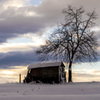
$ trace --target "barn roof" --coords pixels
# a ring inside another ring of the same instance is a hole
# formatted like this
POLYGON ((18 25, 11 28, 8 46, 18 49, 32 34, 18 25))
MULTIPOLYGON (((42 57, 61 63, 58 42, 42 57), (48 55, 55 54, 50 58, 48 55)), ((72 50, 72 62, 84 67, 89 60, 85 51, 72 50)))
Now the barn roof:
POLYGON ((64 66, 63 62, 43 62, 39 63, 31 64, 28 66, 28 69, 37 68, 50 67, 61 66, 63 64, 64 66))

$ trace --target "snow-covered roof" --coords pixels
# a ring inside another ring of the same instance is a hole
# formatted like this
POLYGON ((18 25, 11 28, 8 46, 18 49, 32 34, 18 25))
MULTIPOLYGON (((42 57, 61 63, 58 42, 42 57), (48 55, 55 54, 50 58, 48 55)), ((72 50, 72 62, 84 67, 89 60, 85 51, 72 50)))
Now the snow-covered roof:
POLYGON ((30 64, 28 67, 28 69, 37 68, 48 67, 61 66, 61 64, 64 62, 42 62, 40 63, 30 64))

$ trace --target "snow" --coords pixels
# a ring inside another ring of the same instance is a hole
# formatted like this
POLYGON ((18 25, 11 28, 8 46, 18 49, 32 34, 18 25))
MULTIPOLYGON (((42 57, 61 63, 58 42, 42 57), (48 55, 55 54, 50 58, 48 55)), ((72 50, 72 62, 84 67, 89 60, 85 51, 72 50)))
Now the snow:
POLYGON ((28 69, 35 68, 48 67, 55 66, 59 66, 63 63, 61 62, 41 62, 39 63, 35 63, 28 66, 28 69))
POLYGON ((91 83, 74 83, 66 84, 68 83, 64 84, 22 84, 14 83, 4 84, 0 84, 0 100, 100 100, 100 83, 93 82, 91 83))

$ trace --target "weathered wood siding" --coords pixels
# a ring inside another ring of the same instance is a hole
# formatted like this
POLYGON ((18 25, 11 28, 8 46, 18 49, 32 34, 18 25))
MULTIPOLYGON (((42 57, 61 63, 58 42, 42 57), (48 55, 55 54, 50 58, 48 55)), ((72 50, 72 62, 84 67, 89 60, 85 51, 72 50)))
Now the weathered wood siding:
POLYGON ((39 68, 31 69, 31 73, 30 71, 31 75, 33 81, 38 81, 39 80, 43 82, 58 82, 58 76, 59 78, 58 74, 59 76, 58 67, 47 67, 43 68, 39 68))

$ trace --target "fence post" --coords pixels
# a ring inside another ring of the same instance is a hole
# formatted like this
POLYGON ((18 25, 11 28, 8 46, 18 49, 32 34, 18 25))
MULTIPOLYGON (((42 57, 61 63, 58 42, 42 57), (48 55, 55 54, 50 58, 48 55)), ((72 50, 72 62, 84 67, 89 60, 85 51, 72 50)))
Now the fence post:
POLYGON ((19 74, 19 83, 21 83, 21 74, 19 74))

